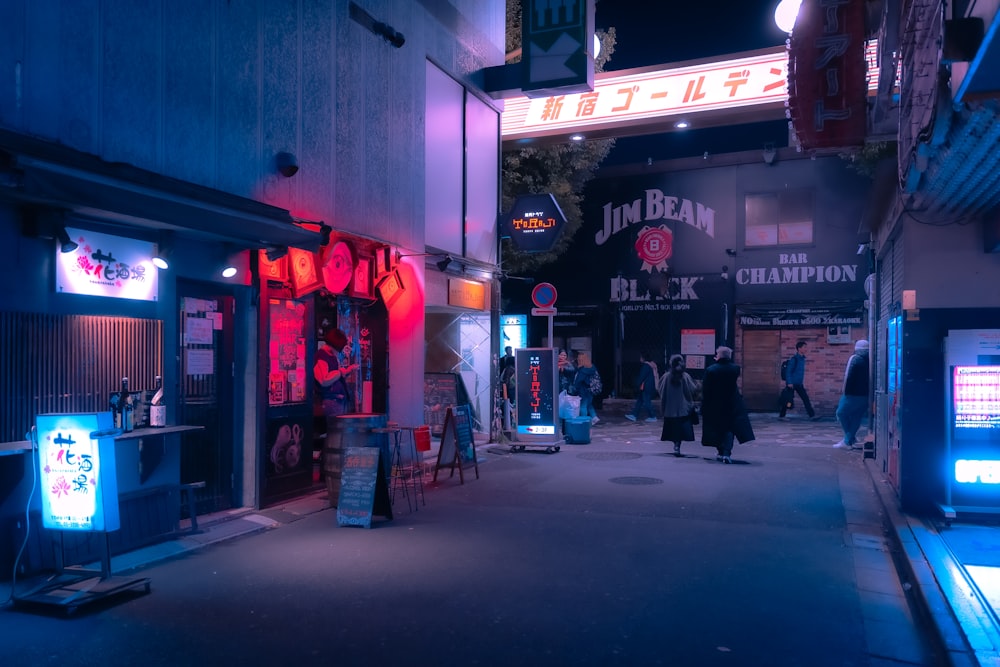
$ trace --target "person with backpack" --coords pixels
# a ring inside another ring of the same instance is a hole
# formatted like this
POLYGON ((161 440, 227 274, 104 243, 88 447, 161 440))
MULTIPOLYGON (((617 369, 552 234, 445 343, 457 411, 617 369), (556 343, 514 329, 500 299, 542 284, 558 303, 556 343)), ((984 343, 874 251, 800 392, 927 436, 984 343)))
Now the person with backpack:
POLYGON ((635 423, 640 416, 641 412, 644 408, 648 415, 645 421, 650 422, 656 422, 657 418, 653 406, 652 399, 657 390, 658 378, 659 373, 655 362, 650 360, 650 355, 640 351, 640 364, 636 379, 637 398, 633 410, 624 416, 635 423))
POLYGON ((577 358, 577 370, 572 384, 570 393, 580 396, 580 417, 591 416, 591 424, 597 424, 600 420, 593 405, 593 399, 595 395, 599 395, 602 389, 602 385, 598 371, 592 364, 589 353, 580 351, 577 358))
POLYGON ((804 379, 806 363, 805 353, 808 343, 800 339, 796 344, 796 352, 787 362, 783 379, 786 385, 781 396, 781 404, 778 418, 782 420, 786 418, 786 412, 792 402, 794 394, 798 394, 802 401, 809 418, 815 421, 819 419, 816 414, 804 385, 804 379))

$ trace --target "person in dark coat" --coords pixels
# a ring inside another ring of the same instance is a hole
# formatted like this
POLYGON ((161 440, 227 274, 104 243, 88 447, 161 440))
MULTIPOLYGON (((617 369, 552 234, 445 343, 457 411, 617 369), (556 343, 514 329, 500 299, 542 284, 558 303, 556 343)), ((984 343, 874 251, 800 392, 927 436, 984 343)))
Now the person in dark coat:
POLYGON ((591 423, 596 425, 600 421, 593 404, 594 395, 590 388, 593 377, 597 374, 597 369, 592 365, 589 353, 585 352, 579 352, 577 358, 577 367, 570 393, 580 396, 580 417, 591 416, 591 423))
POLYGON ((661 440, 674 442, 674 454, 678 457, 681 453, 681 442, 695 440, 691 411, 694 406, 695 382, 685 370, 684 356, 676 354, 669 359, 669 370, 660 379, 659 390, 663 420, 661 440))
POLYGON ((646 353, 640 353, 640 363, 635 382, 637 397, 632 411, 625 416, 631 421, 637 421, 643 409, 647 412, 646 422, 653 422, 657 421, 652 401, 656 391, 657 371, 656 365, 646 353))
POLYGON ((716 362, 706 369, 702 390, 702 445, 714 447, 719 451, 716 460, 727 464, 732 463, 731 457, 734 439, 738 440, 741 444, 755 439, 750 420, 737 384, 741 371, 740 367, 732 361, 732 348, 719 346, 715 356, 716 362))

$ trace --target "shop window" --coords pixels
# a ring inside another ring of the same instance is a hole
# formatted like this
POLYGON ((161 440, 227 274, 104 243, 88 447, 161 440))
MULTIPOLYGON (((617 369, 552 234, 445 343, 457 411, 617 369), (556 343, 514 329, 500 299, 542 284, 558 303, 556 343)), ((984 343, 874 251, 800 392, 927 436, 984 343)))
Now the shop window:
POLYGON ((813 193, 811 189, 793 189, 779 192, 747 194, 745 198, 745 247, 763 247, 813 244, 813 193))

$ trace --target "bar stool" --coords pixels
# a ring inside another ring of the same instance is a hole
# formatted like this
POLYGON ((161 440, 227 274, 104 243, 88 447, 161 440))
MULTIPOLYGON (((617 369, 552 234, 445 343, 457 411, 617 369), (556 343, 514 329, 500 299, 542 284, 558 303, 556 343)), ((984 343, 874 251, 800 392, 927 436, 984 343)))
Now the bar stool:
POLYGON ((407 480, 410 482, 414 498, 414 505, 417 506, 417 500, 419 497, 420 504, 426 506, 423 481, 425 470, 422 452, 418 451, 415 432, 426 427, 420 426, 401 426, 401 430, 406 432, 408 436, 409 447, 407 449, 407 454, 409 457, 409 464, 404 468, 407 480))

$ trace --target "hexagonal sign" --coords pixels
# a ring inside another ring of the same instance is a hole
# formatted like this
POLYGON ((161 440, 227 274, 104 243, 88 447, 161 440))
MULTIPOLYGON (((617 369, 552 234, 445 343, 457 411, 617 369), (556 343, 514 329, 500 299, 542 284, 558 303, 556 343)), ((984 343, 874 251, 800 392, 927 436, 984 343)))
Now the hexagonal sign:
POLYGON ((511 239, 513 243, 520 251, 529 253, 546 252, 551 250, 565 225, 566 219, 551 193, 547 194, 524 195, 517 198, 510 212, 502 222, 502 233, 511 239))

